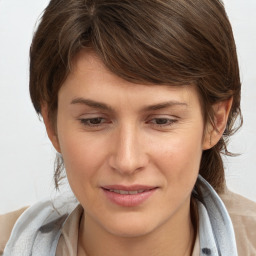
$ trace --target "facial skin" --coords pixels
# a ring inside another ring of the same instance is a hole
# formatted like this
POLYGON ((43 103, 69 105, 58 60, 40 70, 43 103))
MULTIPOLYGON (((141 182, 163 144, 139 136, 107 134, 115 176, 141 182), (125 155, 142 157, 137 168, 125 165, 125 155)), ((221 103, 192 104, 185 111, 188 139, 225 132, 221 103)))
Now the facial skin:
MULTIPOLYGON (((105 67, 95 54, 82 52, 75 58, 75 65, 59 92, 57 122, 57 134, 55 134, 45 118, 48 133, 55 147, 62 155, 64 159, 68 180, 75 195, 85 210, 81 224, 80 239, 89 255, 145 255, 173 255, 182 255, 187 251, 186 255, 190 255, 192 235, 192 227, 190 217, 190 196, 198 175, 201 156, 203 150, 209 148, 209 136, 203 136, 205 127, 196 89, 192 86, 177 87, 153 85, 133 84, 118 77, 109 71, 105 67), (121 185, 125 186, 144 185, 153 188, 154 192, 145 201, 135 206, 124 206, 116 204, 107 197, 103 189, 111 185, 121 185), (114 246, 109 246, 108 254, 104 249, 104 243, 110 245, 112 240, 120 241, 118 250, 114 246), (127 253, 120 254, 120 250, 133 241, 133 246, 127 253), (161 248, 162 254, 154 254, 155 247, 161 248), (147 246, 143 246, 143 240, 148 241, 147 246), (97 245, 100 240, 101 249, 97 245), (150 251, 145 254, 146 248, 150 251)), ((213 136, 211 144, 219 139, 213 136)))

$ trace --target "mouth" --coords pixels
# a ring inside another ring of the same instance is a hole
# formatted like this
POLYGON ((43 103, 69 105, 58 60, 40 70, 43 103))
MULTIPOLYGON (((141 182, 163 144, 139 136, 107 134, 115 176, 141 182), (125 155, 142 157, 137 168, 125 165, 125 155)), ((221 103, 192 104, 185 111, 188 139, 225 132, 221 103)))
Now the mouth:
POLYGON ((102 188, 104 189, 110 192, 111 192, 123 195, 134 195, 142 193, 155 189, 156 188, 148 189, 132 190, 122 190, 114 189, 110 189, 102 188))
POLYGON ((112 185, 114 186, 110 186, 102 187, 102 189, 107 198, 113 203, 120 206, 127 207, 133 207, 138 206, 145 202, 145 201, 151 197, 158 188, 159 187, 140 186, 142 185, 128 186, 129 187, 117 185, 112 185))

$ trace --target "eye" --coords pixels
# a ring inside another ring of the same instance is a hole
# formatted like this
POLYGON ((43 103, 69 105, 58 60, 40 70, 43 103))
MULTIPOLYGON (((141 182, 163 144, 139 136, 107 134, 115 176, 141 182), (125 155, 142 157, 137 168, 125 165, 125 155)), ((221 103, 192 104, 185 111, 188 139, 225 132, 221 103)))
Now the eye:
POLYGON ((153 120, 153 124, 154 123, 158 125, 165 125, 169 123, 171 121, 169 119, 165 118, 157 118, 153 120))
POLYGON ((106 119, 101 117, 96 117, 94 118, 80 119, 80 121, 83 125, 91 127, 97 127, 105 123, 106 123, 106 119))
POLYGON ((160 118, 155 118, 151 119, 148 123, 149 123, 155 126, 160 127, 164 127, 168 126, 167 127, 172 125, 179 120, 176 119, 174 118, 158 117, 160 118))

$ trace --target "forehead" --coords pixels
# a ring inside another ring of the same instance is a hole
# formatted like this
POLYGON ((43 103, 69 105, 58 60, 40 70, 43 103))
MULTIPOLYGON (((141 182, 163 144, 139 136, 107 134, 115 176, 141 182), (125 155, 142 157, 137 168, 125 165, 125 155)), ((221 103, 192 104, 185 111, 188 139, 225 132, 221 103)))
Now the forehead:
POLYGON ((72 69, 61 89, 59 93, 59 97, 72 99, 79 97, 90 98, 94 100, 118 102, 120 106, 129 101, 131 105, 135 102, 139 102, 145 105, 151 105, 157 103, 171 101, 183 102, 188 105, 192 104, 192 101, 198 101, 197 92, 194 85, 190 85, 178 86, 154 84, 134 83, 127 81, 111 72, 103 63, 99 57, 92 51, 81 51, 74 59, 72 69))

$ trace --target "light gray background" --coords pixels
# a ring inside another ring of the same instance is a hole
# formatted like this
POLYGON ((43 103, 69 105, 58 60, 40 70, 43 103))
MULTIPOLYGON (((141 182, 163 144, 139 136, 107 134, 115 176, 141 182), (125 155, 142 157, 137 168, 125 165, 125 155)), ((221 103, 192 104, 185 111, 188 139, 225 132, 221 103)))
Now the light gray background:
MULTIPOLYGON (((43 198, 55 195, 52 176, 55 153, 47 137, 43 123, 39 121, 30 102, 28 90, 28 64, 29 60, 28 53, 30 44, 36 21, 49 0, 0 0, 0 213, 2 213, 16 209, 25 205, 29 205, 43 198)), ((244 118, 244 126, 232 140, 230 147, 232 151, 243 153, 240 157, 226 159, 226 175, 229 188, 251 199, 256 201, 256 119, 256 33, 256 0, 225 0, 227 12, 232 23, 238 50, 243 87, 242 92, 242 107, 244 118)))

